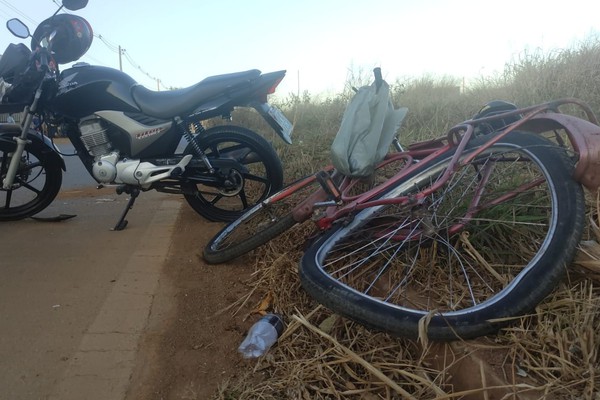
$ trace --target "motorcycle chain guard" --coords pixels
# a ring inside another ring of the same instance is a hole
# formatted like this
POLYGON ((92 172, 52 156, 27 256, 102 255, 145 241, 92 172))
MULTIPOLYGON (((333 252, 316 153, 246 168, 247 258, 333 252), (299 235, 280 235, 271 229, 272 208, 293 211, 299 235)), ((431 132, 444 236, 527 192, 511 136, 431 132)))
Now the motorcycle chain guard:
POLYGON ((140 160, 134 160, 118 162, 116 166, 117 172, 116 182, 132 185, 139 186, 145 189, 150 187, 152 183, 171 177, 179 176, 184 172, 186 167, 193 157, 190 153, 182 158, 178 164, 171 166, 157 166, 148 162, 140 162, 140 160))

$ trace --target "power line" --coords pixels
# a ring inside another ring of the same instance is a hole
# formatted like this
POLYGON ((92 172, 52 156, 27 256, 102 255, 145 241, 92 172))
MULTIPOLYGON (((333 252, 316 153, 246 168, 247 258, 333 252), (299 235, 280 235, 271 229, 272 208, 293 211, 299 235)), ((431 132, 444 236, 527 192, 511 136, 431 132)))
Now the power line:
POLYGON ((157 84, 165 89, 169 90, 170 87, 165 86, 160 78, 155 77, 151 75, 139 64, 133 59, 127 50, 116 44, 112 42, 104 36, 100 34, 94 34, 107 48, 115 53, 117 53, 121 56, 123 55, 128 62, 132 66, 138 70, 149 78, 157 82, 157 84))
POLYGON ((13 15, 9 15, 6 11, 0 9, 0 14, 2 14, 4 20, 7 21, 13 17, 13 15))
POLYGON ((126 59, 133 67, 137 69, 149 78, 157 82, 157 85, 162 86, 166 89, 168 90, 170 88, 163 84, 161 79, 158 78, 151 75, 142 68, 139 64, 135 62, 129 53, 126 49, 121 49, 122 52, 126 59))
MULTIPOLYGON (((119 56, 124 55, 127 60, 131 65, 149 78, 157 82, 157 85, 169 90, 171 88, 164 85, 160 79, 151 75, 140 66, 131 56, 127 51, 100 34, 94 34, 108 49, 116 53, 119 53, 119 56)), ((8 0, 0 0, 0 3, 3 4, 11 10, 30 22, 36 25, 40 24, 15 6, 8 0)), ((100 64, 105 64, 88 55, 87 55, 85 56, 100 64)), ((52 0, 56 5, 61 6, 61 4, 56 0, 52 0)), ((1 10, 0 10, 3 14, 5 13, 1 10)))
POLYGON ((4 4, 5 6, 9 8, 13 11, 18 14, 25 19, 34 24, 38 25, 39 23, 30 17, 15 6, 8 1, 6 0, 0 0, 0 3, 4 4))
POLYGON ((105 62, 103 61, 101 61, 87 54, 86 53, 83 57, 87 59, 93 60, 94 64, 105 66, 107 66, 105 62))
POLYGON ((163 82, 161 79, 151 75, 138 63, 134 60, 128 51, 120 46, 112 42, 104 36, 99 34, 98 35, 94 34, 99 39, 106 45, 108 49, 114 52, 119 54, 120 56, 124 56, 131 66, 138 70, 149 78, 157 82, 157 85, 161 86, 165 89, 169 90, 171 88, 161 83, 163 82))
POLYGON ((120 52, 119 51, 119 46, 114 44, 107 39, 103 36, 99 34, 98 35, 94 34, 94 36, 101 40, 110 50, 116 53, 120 52))

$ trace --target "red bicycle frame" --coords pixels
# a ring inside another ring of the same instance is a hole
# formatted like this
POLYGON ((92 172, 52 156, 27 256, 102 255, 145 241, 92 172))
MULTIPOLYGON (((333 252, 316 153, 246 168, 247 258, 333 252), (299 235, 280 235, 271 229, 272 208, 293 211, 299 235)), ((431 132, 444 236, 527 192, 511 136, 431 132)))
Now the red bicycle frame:
MULTIPOLYGON (((537 133, 562 130, 566 133, 575 153, 579 156, 573 176, 575 180, 591 190, 597 189, 600 185, 600 176, 597 172, 600 164, 600 129, 598 121, 588 105, 576 99, 567 98, 488 117, 466 121, 450 129, 445 138, 416 143, 406 151, 390 154, 378 165, 377 170, 397 162, 403 164, 390 179, 358 195, 350 193, 363 180, 359 178, 345 177, 337 174, 332 166, 325 167, 322 172, 300 179, 283 191, 266 200, 265 204, 278 201, 296 191, 318 180, 322 187, 295 207, 292 212, 296 221, 302 222, 314 215, 316 209, 324 208, 325 212, 315 221, 321 229, 327 229, 337 220, 350 213, 372 207, 389 204, 417 204, 447 183, 453 174, 461 167, 475 160, 479 155, 512 131, 519 130, 537 133), (411 195, 385 198, 375 198, 404 182, 406 177, 424 163, 428 164, 438 156, 453 147, 457 149, 443 172, 433 184, 411 195), (502 118, 519 115, 520 119, 509 126, 476 150, 464 157, 464 151, 469 141, 473 138, 476 125, 502 118), (587 121, 558 111, 559 106, 572 104, 581 108, 587 117, 587 121)), ((481 209, 504 202, 533 187, 539 185, 541 181, 534 181, 503 195, 487 204, 479 204, 484 187, 491 170, 483 172, 479 186, 462 223, 448 229, 453 232, 458 231, 481 209)))

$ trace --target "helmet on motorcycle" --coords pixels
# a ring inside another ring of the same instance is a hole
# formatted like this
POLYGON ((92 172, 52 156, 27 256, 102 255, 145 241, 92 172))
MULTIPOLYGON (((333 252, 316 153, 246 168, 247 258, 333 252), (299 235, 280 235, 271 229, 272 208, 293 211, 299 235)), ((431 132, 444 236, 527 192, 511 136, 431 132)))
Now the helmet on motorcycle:
POLYGON ((82 17, 70 14, 58 14, 44 21, 38 26, 33 34, 31 48, 34 49, 40 46, 40 42, 45 38, 47 39, 52 32, 57 32, 52 39, 52 51, 54 59, 57 63, 62 64, 74 61, 84 55, 91 45, 93 38, 93 31, 90 24, 82 17))
MULTIPOLYGON (((492 117, 492 116, 513 111, 519 109, 516 105, 507 101, 501 100, 493 100, 484 105, 472 119, 477 119, 487 117, 492 117)), ((518 114, 491 120, 481 124, 479 127, 483 134, 499 130, 519 120, 521 116, 518 114)))

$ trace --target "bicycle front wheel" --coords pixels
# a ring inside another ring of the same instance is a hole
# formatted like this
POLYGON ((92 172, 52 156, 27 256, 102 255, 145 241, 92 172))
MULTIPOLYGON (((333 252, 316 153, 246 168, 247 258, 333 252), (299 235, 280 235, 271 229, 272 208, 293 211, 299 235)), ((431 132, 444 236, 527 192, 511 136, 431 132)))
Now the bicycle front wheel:
MULTIPOLYGON (((554 288, 574 254, 584 226, 584 200, 582 188, 571 178, 572 164, 564 151, 549 141, 533 134, 511 133, 455 171, 439 189, 424 197, 416 194, 437 182, 451 158, 451 151, 422 166, 410 177, 382 197, 389 198, 408 196, 409 203, 371 207, 359 212, 350 223, 336 227, 315 242, 301 260, 300 275, 304 288, 317 300, 331 309, 365 325, 397 335, 415 338, 419 333, 419 321, 423 320, 429 338, 439 340, 476 337, 494 332, 504 324, 497 320, 524 314, 532 309, 554 288)), ((483 140, 477 138, 466 148, 462 160, 483 144, 483 140)))

